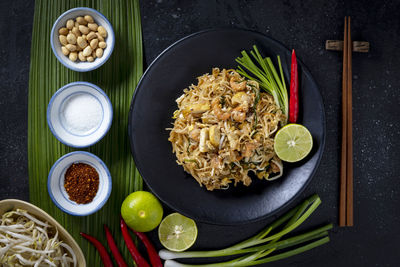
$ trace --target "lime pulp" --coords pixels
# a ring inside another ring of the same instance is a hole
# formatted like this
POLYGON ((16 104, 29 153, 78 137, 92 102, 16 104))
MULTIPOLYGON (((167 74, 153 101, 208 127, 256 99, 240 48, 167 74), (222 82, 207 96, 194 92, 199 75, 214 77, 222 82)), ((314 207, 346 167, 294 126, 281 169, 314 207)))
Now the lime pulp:
POLYGON ((313 140, 311 134, 305 126, 298 124, 288 124, 279 130, 275 136, 274 143, 274 148, 275 152, 280 159, 287 162, 296 162, 301 160, 305 158, 310 152, 312 148, 313 144, 313 140))
POLYGON ((162 245, 169 250, 178 252, 186 250, 192 246, 196 242, 198 232, 196 224, 193 220, 182 215, 178 213, 172 213, 163 219, 158 229, 159 239, 162 245))

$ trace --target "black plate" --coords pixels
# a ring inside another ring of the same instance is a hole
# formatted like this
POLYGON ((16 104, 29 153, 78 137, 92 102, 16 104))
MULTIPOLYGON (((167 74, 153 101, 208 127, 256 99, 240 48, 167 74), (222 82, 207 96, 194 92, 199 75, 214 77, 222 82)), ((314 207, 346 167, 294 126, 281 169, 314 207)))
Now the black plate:
POLYGON ((168 141, 169 131, 164 129, 171 127, 173 111, 177 109, 175 99, 183 93, 183 89, 196 82, 196 77, 211 72, 212 67, 227 68, 236 68, 235 58, 239 56, 242 50, 250 50, 255 43, 264 56, 271 56, 276 62, 276 55, 281 55, 285 76, 289 77, 291 52, 280 43, 259 33, 245 30, 231 29, 219 29, 195 33, 173 44, 158 56, 146 71, 139 83, 132 100, 128 129, 132 152, 137 168, 149 187, 158 198, 177 211, 196 220, 209 223, 229 225, 245 223, 270 216, 293 200, 308 184, 318 165, 322 155, 325 138, 325 118, 322 98, 310 73, 303 64, 299 61, 300 99, 301 107, 299 121, 309 129, 313 137, 314 143, 313 150, 307 158, 296 164, 284 164, 284 177, 273 182, 254 180, 250 187, 240 186, 224 190, 208 191, 202 187, 175 162, 176 158, 168 141))

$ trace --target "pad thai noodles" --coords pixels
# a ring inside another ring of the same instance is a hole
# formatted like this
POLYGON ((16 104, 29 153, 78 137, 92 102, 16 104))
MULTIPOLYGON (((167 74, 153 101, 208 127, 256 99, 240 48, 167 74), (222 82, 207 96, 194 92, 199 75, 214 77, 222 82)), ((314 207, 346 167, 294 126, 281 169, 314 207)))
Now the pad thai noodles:
POLYGON ((205 74, 199 77, 197 85, 192 84, 188 89, 184 89, 184 94, 176 100, 178 107, 173 116, 175 120, 171 129, 169 139, 178 164, 183 166, 184 170, 192 175, 200 185, 204 185, 208 190, 221 189, 227 189, 230 184, 236 185, 242 183, 246 186, 250 185, 252 180, 249 176, 249 172, 253 172, 259 179, 273 180, 282 176, 283 168, 281 160, 274 153, 274 135, 286 118, 280 108, 276 105, 272 96, 264 92, 260 92, 259 85, 256 81, 246 80, 234 70, 230 70, 214 68, 211 75, 205 74))

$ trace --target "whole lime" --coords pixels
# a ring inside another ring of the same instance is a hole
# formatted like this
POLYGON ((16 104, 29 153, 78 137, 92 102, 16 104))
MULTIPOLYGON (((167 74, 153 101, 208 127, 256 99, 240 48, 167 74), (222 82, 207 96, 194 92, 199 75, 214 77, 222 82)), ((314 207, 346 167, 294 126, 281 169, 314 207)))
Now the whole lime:
POLYGON ((137 191, 127 196, 123 202, 121 208, 121 213, 122 217, 128 226, 134 230, 140 232, 147 232, 152 230, 156 228, 160 223, 162 219, 163 215, 163 209, 161 204, 157 198, 151 193, 146 191, 137 191))

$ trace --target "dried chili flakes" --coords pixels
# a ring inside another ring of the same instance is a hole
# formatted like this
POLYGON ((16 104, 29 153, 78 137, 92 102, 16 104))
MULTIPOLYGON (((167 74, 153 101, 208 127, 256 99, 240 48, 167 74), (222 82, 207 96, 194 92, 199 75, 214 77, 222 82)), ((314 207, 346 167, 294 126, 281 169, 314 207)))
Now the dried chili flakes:
POLYGON ((95 169, 91 166, 87 164, 83 163, 73 163, 67 170, 65 174, 64 187, 68 194, 70 200, 74 201, 79 204, 83 204, 90 203, 94 198, 98 190, 99 184, 99 175, 95 169))

